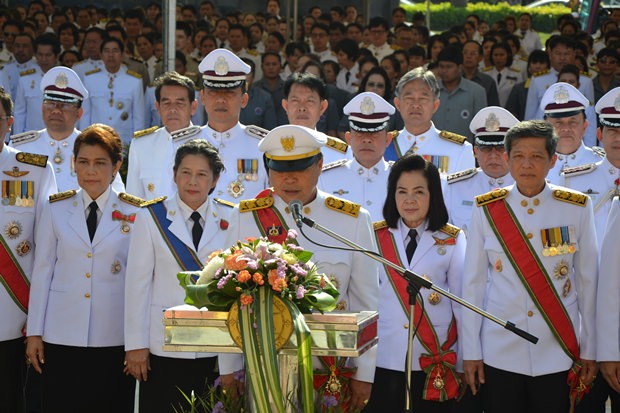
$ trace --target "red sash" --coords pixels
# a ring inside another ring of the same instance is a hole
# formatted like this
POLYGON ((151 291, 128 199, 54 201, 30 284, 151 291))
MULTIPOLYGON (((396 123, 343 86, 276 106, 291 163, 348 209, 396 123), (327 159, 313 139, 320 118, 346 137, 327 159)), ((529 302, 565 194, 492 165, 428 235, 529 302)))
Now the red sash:
POLYGON ((26 314, 28 309, 30 283, 16 259, 3 237, 0 234, 0 281, 5 287, 8 293, 19 308, 26 314))
POLYGON ((574 405, 579 402, 585 393, 589 392, 590 386, 582 383, 579 377, 581 366, 578 341, 570 318, 554 287, 550 278, 539 258, 533 249, 526 235, 514 216, 513 212, 509 205, 502 199, 483 206, 485 214, 489 223, 520 279, 564 351, 574 362, 569 372, 568 383, 570 387, 571 413, 574 409, 574 405))
MULTIPOLYGON (((282 243, 286 240, 289 229, 276 208, 267 207, 269 208, 264 208, 253 211, 254 216, 262 235, 268 238, 270 242, 282 243)), ((260 192, 255 198, 263 198, 272 196, 273 190, 269 188, 260 192)))
MULTIPOLYGON (((419 361, 421 367, 426 374, 426 378, 422 399, 436 401, 446 401, 457 397, 459 393, 459 380, 456 375, 455 368, 457 358, 456 352, 450 348, 457 342, 457 330, 454 315, 448 330, 448 335, 445 342, 440 346, 436 332, 426 312, 422 310, 421 298, 419 294, 414 309, 414 320, 421 320, 416 334, 420 342, 429 354, 421 354, 419 361)), ((388 228, 385 227, 374 231, 378 242, 379 253, 388 260, 401 266, 403 265, 398 254, 394 239, 388 228)), ((404 312, 409 316, 409 295, 407 291, 408 282, 391 267, 384 265, 390 282, 396 293, 404 312)))

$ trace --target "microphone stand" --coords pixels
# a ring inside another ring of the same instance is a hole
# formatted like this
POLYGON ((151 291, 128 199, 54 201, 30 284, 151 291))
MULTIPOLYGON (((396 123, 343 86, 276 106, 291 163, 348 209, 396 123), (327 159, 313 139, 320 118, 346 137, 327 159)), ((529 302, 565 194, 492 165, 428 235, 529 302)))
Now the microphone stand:
MULTIPOLYGON (((376 255, 366 250, 357 244, 317 223, 313 220, 304 216, 299 214, 302 222, 311 228, 314 228, 327 235, 379 262, 390 267, 395 270, 408 282, 409 304, 408 344, 406 358, 406 373, 407 393, 405 409, 406 413, 412 412, 410 403, 411 379, 411 373, 414 319, 414 308, 417 295, 421 288, 431 289, 453 301, 454 301, 501 326, 522 338, 534 344, 538 343, 538 338, 523 330, 518 328, 515 324, 509 321, 505 321, 489 313, 461 298, 435 285, 430 281, 411 271, 391 262, 380 255, 376 255)), ((302 225, 298 225, 300 229, 302 225)))

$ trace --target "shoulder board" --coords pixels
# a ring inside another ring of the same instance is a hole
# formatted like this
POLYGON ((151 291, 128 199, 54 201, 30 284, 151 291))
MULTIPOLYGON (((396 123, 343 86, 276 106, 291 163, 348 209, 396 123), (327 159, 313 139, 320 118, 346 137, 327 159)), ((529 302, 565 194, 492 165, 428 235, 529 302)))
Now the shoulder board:
POLYGON ((453 238, 457 237, 460 231, 460 228, 455 226, 448 223, 442 227, 439 231, 448 235, 453 238))
POLYGON ((100 68, 97 68, 93 69, 89 71, 85 72, 85 76, 86 76, 100 72, 101 72, 102 69, 100 68))
POLYGON ((134 139, 154 133, 158 128, 159 130, 159 126, 153 126, 153 127, 146 129, 134 132, 133 137, 134 139))
POLYGON ((33 68, 31 69, 25 70, 20 72, 20 76, 25 76, 30 75, 35 73, 37 71, 33 68))
POLYGON ((396 138, 399 136, 400 132, 399 130, 394 130, 392 131, 387 133, 391 134, 392 138, 392 140, 398 139, 396 138))
POLYGON ((52 203, 66 199, 72 198, 78 192, 75 190, 70 190, 66 191, 50 195, 49 198, 49 202, 52 203))
POLYGON ((473 168, 471 169, 470 169, 454 173, 447 176, 447 183, 450 184, 461 181, 466 180, 472 177, 476 174, 477 174, 478 170, 474 168, 473 168))
POLYGON ((590 148, 593 152, 594 153, 602 158, 604 158, 606 155, 604 148, 598 146, 594 146, 590 148))
POLYGON ((489 66, 484 68, 483 67, 482 72, 486 72, 491 70, 493 67, 494 66, 489 66))
POLYGON ((29 131, 14 135, 10 137, 10 141, 13 147, 18 146, 25 143, 35 141, 40 137, 39 131, 33 130, 34 131, 29 131))
POLYGON ((246 125, 245 129, 245 133, 248 135, 257 139, 263 139, 269 131, 269 130, 263 128, 255 125, 246 125))
POLYGON ((200 132, 201 128, 200 127, 195 125, 192 125, 185 128, 176 131, 171 134, 171 137, 173 141, 183 138, 186 138, 191 137, 196 135, 200 132))
POLYGON ((345 142, 339 139, 331 137, 332 136, 327 136, 327 140, 326 147, 328 147, 332 149, 342 153, 346 153, 348 148, 348 144, 345 142))
POLYGON ((259 54, 256 50, 250 49, 246 49, 247 53, 253 56, 258 56, 259 54))
POLYGON ((233 208, 237 205, 232 202, 223 199, 217 198, 213 198, 214 202, 227 207, 233 208))
POLYGON ((125 193, 118 193, 118 198, 122 201, 126 203, 137 207, 141 207, 146 201, 144 199, 125 193))
POLYGON ((592 78, 592 74, 584 71, 580 71, 580 75, 583 76, 590 78, 592 78))
POLYGON ((360 211, 361 205, 339 198, 330 196, 326 198, 325 203, 327 207, 336 211, 341 212, 354 217, 358 217, 360 211))
POLYGON ((274 202, 273 197, 269 196, 269 197, 258 198, 246 200, 239 201, 239 211, 243 213, 244 212, 248 212, 261 209, 267 208, 272 206, 274 202))
POLYGON ((446 131, 442 131, 439 133, 439 137, 443 139, 457 144, 462 145, 466 142, 466 137, 461 135, 446 131))
POLYGON ((497 189, 484 194, 475 197, 476 205, 479 207, 498 200, 505 198, 508 194, 508 190, 504 189, 497 189))
POLYGON ((380 229, 387 228, 387 222, 384 220, 381 221, 373 222, 373 229, 376 231, 380 229))
POLYGON ((142 79, 142 75, 141 74, 130 69, 129 69, 125 72, 129 75, 139 79, 142 79))
POLYGON ((328 170, 337 168, 346 164, 347 160, 348 159, 339 159, 341 160, 334 161, 324 165, 322 169, 322 172, 324 172, 328 170))
POLYGON ((524 87, 527 89, 529 89, 531 82, 531 77, 529 77, 526 81, 524 87))
POLYGON ((587 203, 588 197, 587 195, 581 193, 575 192, 569 190, 555 189, 552 194, 554 199, 565 202, 577 205, 584 207, 587 203))
POLYGON ((401 47, 397 45, 391 44, 390 47, 392 50, 400 50, 401 48, 401 47))
POLYGON ((546 69, 548 70, 541 71, 533 74, 533 77, 537 77, 545 75, 551 72, 549 71, 551 70, 546 69))
POLYGON ((562 171, 562 175, 566 177, 570 177, 577 176, 584 174, 594 171, 597 167, 595 163, 589 163, 591 164, 587 164, 573 167, 567 168, 562 171))
POLYGON ((37 154, 22 152, 16 153, 16 160, 22 163, 41 167, 45 167, 47 162, 48 156, 37 154))
POLYGON ((132 60, 139 63, 144 63, 144 60, 141 58, 139 58, 134 56, 130 56, 130 60, 132 60))
POLYGON ((517 68, 513 67, 510 67, 509 69, 514 72, 519 73, 521 72, 521 70, 517 68))
POLYGON ((151 205, 156 204, 162 202, 168 198, 166 196, 162 196, 151 200, 145 201, 140 205, 142 208, 147 207, 151 205))

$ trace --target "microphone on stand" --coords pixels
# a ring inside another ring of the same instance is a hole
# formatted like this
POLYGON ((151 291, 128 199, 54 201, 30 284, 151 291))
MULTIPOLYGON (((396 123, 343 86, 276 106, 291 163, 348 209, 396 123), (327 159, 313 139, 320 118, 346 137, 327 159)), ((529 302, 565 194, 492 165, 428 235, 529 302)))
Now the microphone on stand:
POLYGON ((303 203, 299 200, 292 200, 288 205, 292 213, 292 215, 295 221, 298 228, 301 228, 303 224, 303 215, 302 217, 303 203))

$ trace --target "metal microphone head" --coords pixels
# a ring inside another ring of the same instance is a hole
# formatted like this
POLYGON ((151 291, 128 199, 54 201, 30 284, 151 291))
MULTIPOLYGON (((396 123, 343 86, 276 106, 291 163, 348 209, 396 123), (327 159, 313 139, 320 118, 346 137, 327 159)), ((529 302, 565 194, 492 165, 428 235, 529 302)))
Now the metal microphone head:
POLYGON ((298 227, 301 228, 303 224, 302 217, 303 203, 299 200, 293 200, 289 203, 289 207, 291 211, 293 217, 298 227))

